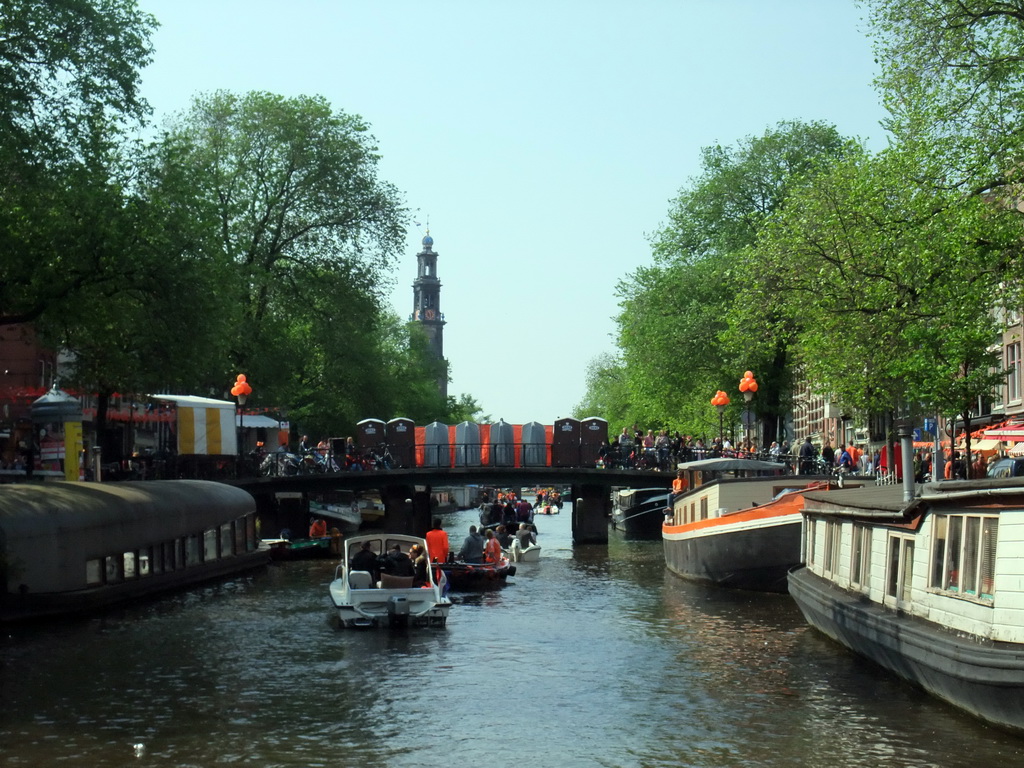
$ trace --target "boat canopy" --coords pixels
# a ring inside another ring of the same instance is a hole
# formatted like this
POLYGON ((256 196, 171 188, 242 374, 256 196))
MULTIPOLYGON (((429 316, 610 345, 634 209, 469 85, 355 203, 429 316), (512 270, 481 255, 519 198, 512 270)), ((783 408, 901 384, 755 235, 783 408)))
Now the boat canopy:
POLYGON ((694 471, 766 471, 783 472, 786 468, 784 464, 753 459, 722 457, 704 459, 681 463, 676 466, 680 469, 694 471))

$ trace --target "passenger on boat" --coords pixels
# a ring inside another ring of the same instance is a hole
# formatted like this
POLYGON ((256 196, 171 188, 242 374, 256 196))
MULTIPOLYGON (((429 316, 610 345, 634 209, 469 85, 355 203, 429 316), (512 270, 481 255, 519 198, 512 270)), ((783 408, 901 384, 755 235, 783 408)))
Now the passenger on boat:
POLYGON ((502 556, 500 543, 492 530, 488 529, 486 532, 486 540, 484 548, 484 561, 488 563, 498 563, 502 556))
POLYGON ((495 532, 495 536, 503 549, 507 549, 511 544, 514 538, 505 525, 499 525, 495 532))
POLYGON ((432 523, 432 529, 426 533, 425 538, 429 554, 432 561, 442 563, 447 562, 449 550, 449 541, 447 533, 442 528, 442 522, 440 517, 434 517, 432 523))
POLYGON ((400 544, 395 544, 387 556, 383 567, 384 571, 393 576, 406 577, 415 576, 415 569, 412 560, 409 555, 402 551, 400 544))
POLYGON ((327 535, 327 525, 325 519, 310 518, 309 538, 320 538, 327 535))
POLYGON ((413 586, 418 587, 425 586, 428 582, 427 568, 428 568, 426 553, 420 545, 414 544, 410 549, 410 554, 414 570, 414 577, 413 586))
POLYGON ((469 530, 469 534, 464 541, 459 553, 460 558, 467 563, 478 564, 483 561, 484 547, 484 539, 477 531, 476 526, 470 526, 469 530))
POLYGON ((672 493, 671 502, 674 502, 676 498, 686 492, 688 485, 688 480, 686 479, 684 470, 678 470, 677 475, 672 484, 672 493))
POLYGON ((531 530, 531 526, 526 523, 521 523, 515 537, 519 542, 521 548, 525 549, 532 544, 537 544, 537 539, 534 530, 531 530))
POLYGON ((371 549, 372 545, 370 541, 363 541, 361 548, 352 558, 350 565, 350 570, 357 571, 369 571, 372 575, 372 579, 375 583, 379 577, 379 560, 378 555, 371 549))

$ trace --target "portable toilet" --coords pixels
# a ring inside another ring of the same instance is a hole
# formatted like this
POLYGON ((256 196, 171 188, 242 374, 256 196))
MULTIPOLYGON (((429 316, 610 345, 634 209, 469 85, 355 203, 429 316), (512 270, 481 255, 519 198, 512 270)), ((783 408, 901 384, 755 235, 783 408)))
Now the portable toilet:
POLYGON ((455 466, 468 466, 477 467, 482 465, 481 452, 480 427, 474 422, 464 421, 455 426, 455 466))
POLYGON ((555 421, 552 438, 552 466, 559 467, 568 467, 580 465, 580 421, 571 417, 566 417, 555 421))
POLYGON ((447 467, 451 466, 449 435, 448 425, 436 421, 425 426, 424 437, 424 456, 423 467, 447 467))
POLYGON ((413 420, 399 416, 386 423, 386 440, 392 459, 392 468, 411 468, 415 466, 415 426, 413 420))
POLYGON ((580 462, 582 466, 591 466, 596 464, 602 444, 607 443, 608 439, 608 423, 605 419, 598 417, 587 417, 580 422, 580 462))
POLYGON ((491 466, 504 467, 511 467, 515 465, 514 429, 512 424, 499 419, 499 422, 491 425, 490 434, 490 452, 491 466))
POLYGON ((547 431, 546 427, 537 421, 525 423, 522 428, 522 465, 528 467, 549 466, 547 431))
POLYGON ((355 440, 358 447, 360 448, 364 455, 370 451, 374 451, 378 450, 383 442, 385 442, 386 432, 386 426, 383 420, 371 418, 358 422, 356 426, 356 435, 355 440))

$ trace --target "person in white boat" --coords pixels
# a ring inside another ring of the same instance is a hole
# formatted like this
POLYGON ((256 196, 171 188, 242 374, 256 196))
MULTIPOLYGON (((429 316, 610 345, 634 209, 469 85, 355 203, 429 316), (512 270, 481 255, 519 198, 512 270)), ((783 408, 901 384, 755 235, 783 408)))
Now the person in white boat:
POLYGON ((536 535, 529 524, 523 522, 516 533, 516 539, 522 549, 525 549, 531 545, 537 543, 536 535))
POLYGON ((386 559, 384 570, 390 575, 402 577, 409 577, 415 575, 415 569, 412 560, 409 555, 402 551, 400 544, 395 544, 386 559))
POLYGON ((372 550, 370 541, 364 541, 360 549, 352 558, 350 566, 352 571, 367 571, 371 573, 374 581, 378 578, 378 570, 379 562, 377 554, 372 550))
POLYGON ((414 571, 414 576, 413 587, 425 586, 428 582, 427 570, 428 566, 425 549, 416 543, 410 549, 409 555, 412 560, 414 571))
POLYGON ((513 535, 510 533, 505 525, 499 525, 495 532, 495 536, 498 540, 500 545, 503 549, 507 549, 511 544, 514 539, 513 535))

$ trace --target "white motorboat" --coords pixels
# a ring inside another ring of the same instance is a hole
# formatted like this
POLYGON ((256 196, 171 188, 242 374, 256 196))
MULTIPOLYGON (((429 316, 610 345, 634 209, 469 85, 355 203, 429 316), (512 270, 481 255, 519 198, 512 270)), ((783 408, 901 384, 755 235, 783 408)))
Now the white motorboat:
POLYGON ((508 549, 504 551, 509 560, 513 562, 535 562, 539 561, 541 552, 541 546, 535 543, 531 544, 525 548, 522 547, 518 539, 514 539, 508 549))
POLYGON ((426 584, 414 586, 414 577, 401 577, 372 570, 355 570, 351 568, 352 557, 363 548, 364 542, 369 542, 369 550, 379 557, 397 545, 407 554, 412 545, 417 544, 427 550, 424 538, 409 535, 377 533, 352 537, 345 541, 344 559, 337 567, 329 589, 332 601, 337 610, 341 624, 346 627, 361 627, 380 626, 401 627, 410 625, 445 626, 452 603, 446 595, 446 576, 437 568, 428 566, 426 584))

